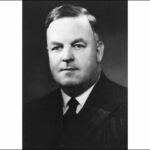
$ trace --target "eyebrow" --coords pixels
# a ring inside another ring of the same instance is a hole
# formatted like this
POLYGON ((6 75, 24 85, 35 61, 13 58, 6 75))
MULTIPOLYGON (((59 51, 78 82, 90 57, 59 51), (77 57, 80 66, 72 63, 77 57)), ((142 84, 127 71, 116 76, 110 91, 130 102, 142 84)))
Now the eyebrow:
POLYGON ((54 42, 52 42, 49 44, 56 45, 64 45, 62 43, 53 41, 54 42))
POLYGON ((72 42, 71 43, 72 45, 76 43, 81 42, 85 44, 86 46, 87 44, 87 43, 83 38, 80 38, 76 39, 72 42))
MULTIPOLYGON (((75 39, 75 40, 71 42, 71 45, 75 44, 79 42, 81 42, 85 44, 86 46, 87 44, 87 42, 82 38, 77 38, 79 39, 75 39)), ((49 44, 54 45, 62 45, 64 44, 56 41, 53 41, 49 44)))

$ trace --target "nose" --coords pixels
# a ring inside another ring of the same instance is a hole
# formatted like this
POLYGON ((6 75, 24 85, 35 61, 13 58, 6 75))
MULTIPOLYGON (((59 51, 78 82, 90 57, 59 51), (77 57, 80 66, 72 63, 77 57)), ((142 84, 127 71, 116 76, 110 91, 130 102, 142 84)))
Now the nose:
POLYGON ((63 51, 61 52, 63 53, 62 56, 62 61, 68 63, 74 61, 74 56, 71 48, 69 47, 65 47, 63 51))

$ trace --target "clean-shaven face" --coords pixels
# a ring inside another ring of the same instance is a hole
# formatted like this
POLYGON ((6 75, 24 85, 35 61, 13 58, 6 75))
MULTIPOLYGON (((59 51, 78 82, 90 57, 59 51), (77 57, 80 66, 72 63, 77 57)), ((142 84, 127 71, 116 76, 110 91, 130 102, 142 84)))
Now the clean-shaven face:
POLYGON ((47 45, 48 49, 49 61, 51 72, 53 76, 57 83, 63 87, 87 86, 94 83, 98 76, 99 63, 98 54, 97 50, 96 43, 93 32, 86 16, 80 16, 78 17, 67 17, 58 19, 52 22, 49 26, 47 30, 47 45))

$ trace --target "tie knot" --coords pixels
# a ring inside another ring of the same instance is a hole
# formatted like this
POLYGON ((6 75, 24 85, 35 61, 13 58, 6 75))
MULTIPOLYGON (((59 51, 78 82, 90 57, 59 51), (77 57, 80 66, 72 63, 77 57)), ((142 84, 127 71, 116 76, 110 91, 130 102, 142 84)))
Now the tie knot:
POLYGON ((71 111, 75 112, 78 104, 79 104, 77 100, 73 97, 69 100, 69 101, 67 105, 69 106, 69 110, 73 110, 71 111))

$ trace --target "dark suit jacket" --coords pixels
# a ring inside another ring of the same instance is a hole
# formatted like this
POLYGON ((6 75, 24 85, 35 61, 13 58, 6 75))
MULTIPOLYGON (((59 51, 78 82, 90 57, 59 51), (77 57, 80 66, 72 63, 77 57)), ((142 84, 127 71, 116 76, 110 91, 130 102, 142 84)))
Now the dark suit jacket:
POLYGON ((36 149, 43 149, 60 148, 64 149, 69 147, 69 148, 102 149, 127 149, 127 89, 109 80, 102 71, 100 79, 89 96, 82 110, 79 112, 78 117, 79 124, 77 132, 79 136, 74 142, 70 141, 65 142, 62 132, 62 121, 63 117, 62 108, 62 99, 61 94, 59 89, 45 96, 24 105, 23 120, 23 148, 36 149))

